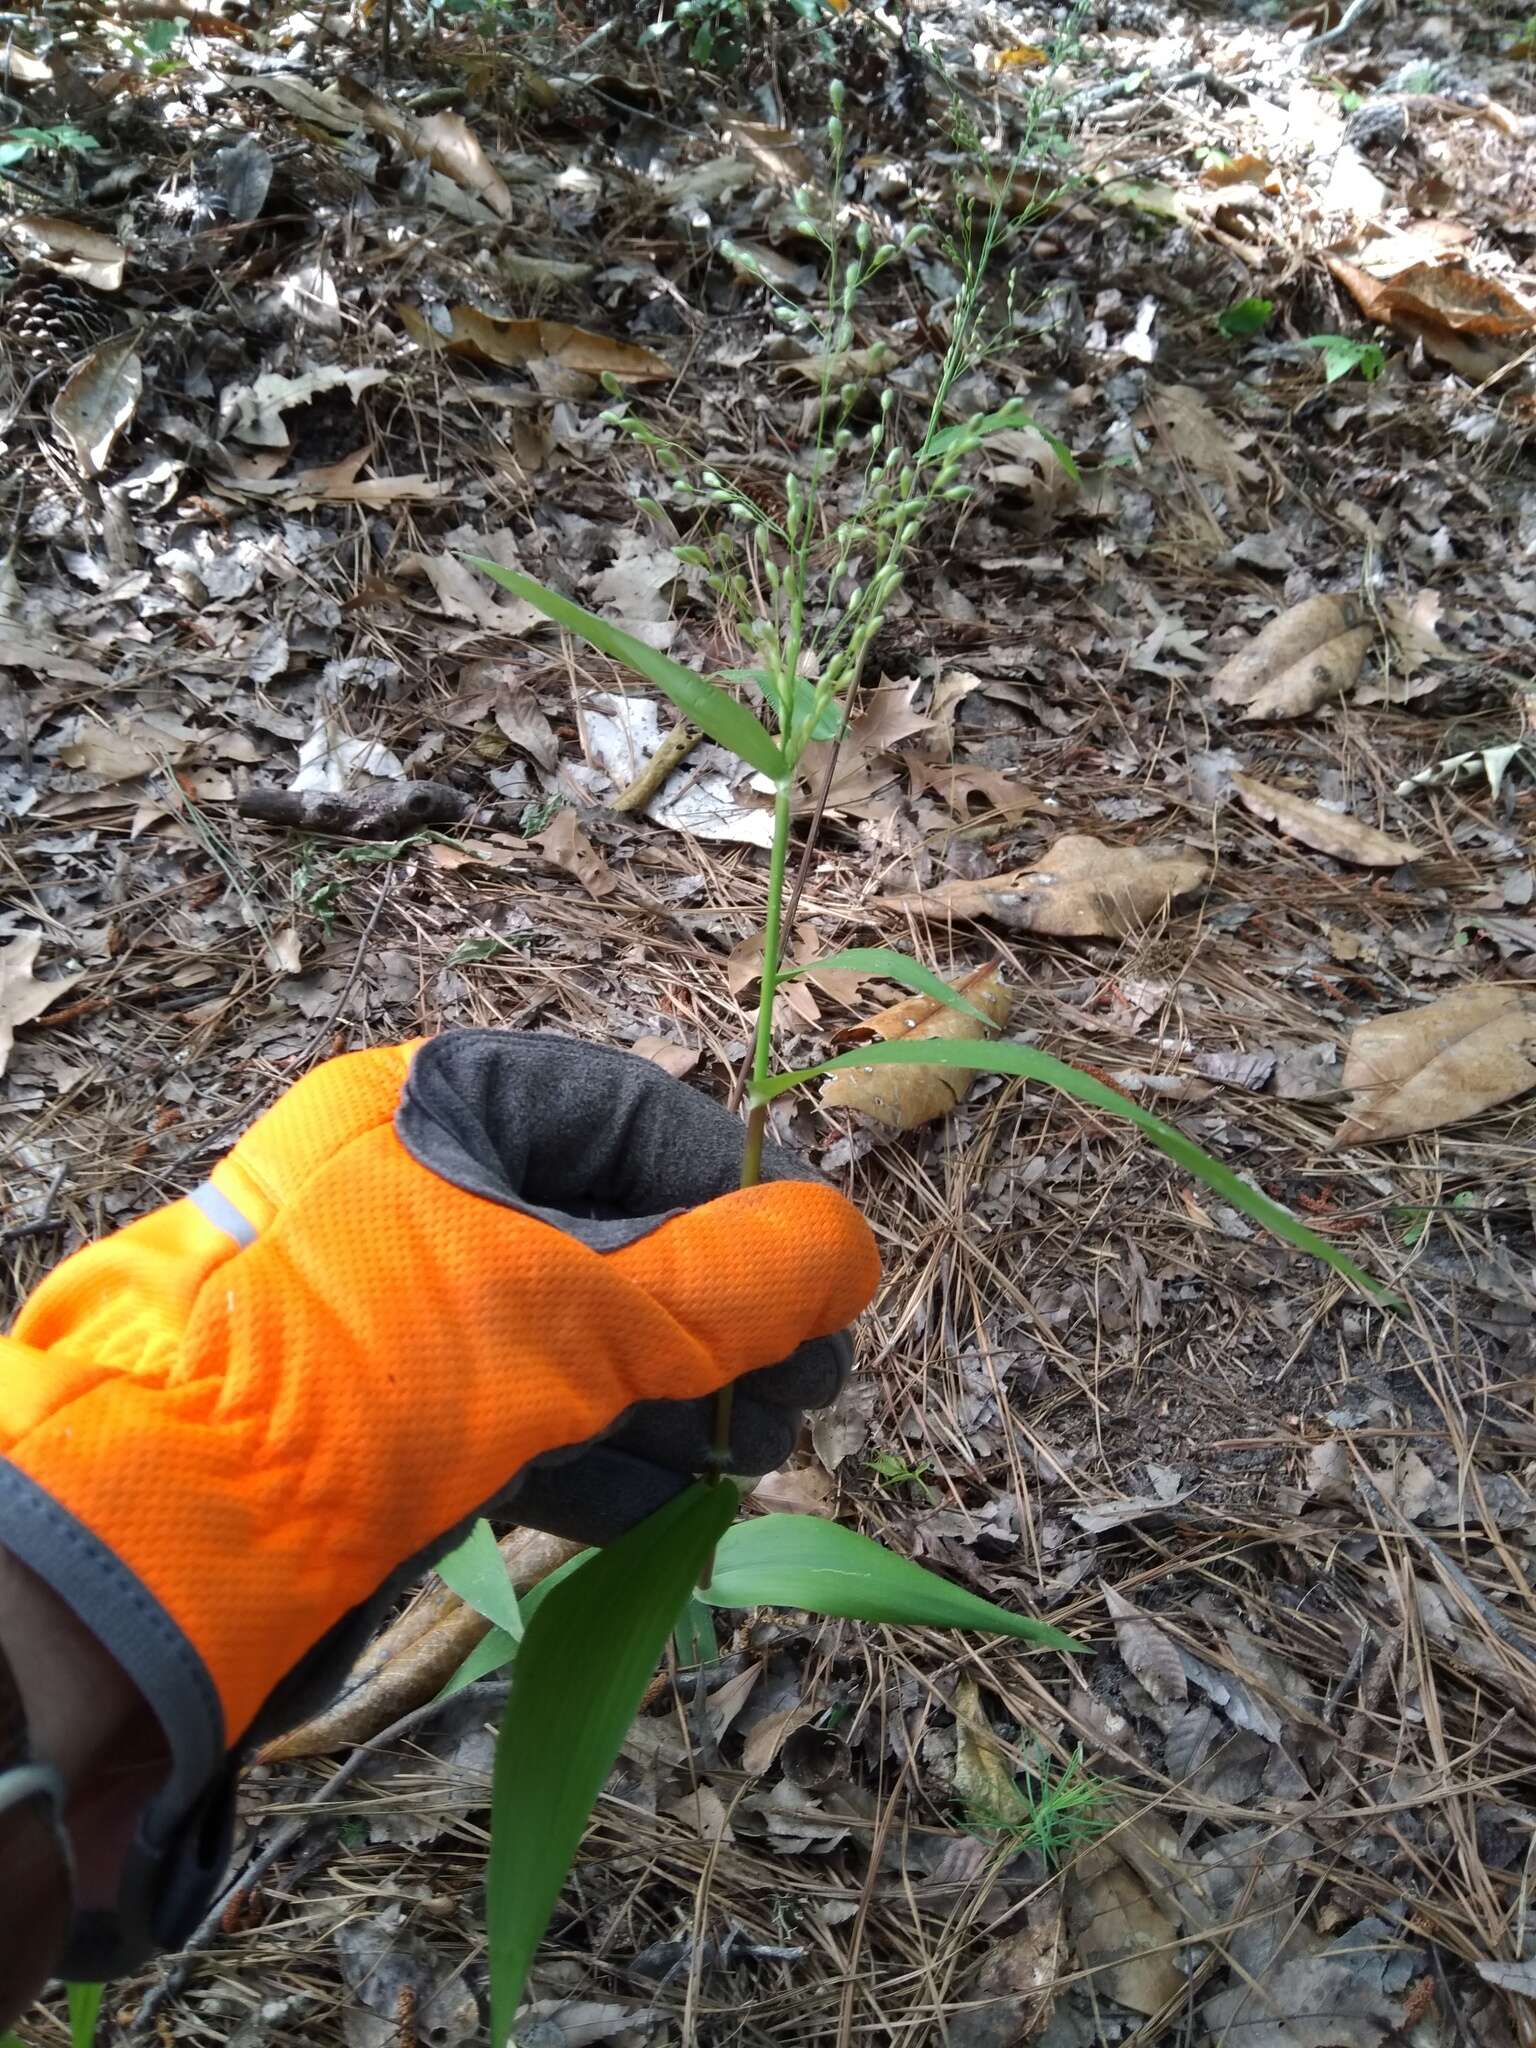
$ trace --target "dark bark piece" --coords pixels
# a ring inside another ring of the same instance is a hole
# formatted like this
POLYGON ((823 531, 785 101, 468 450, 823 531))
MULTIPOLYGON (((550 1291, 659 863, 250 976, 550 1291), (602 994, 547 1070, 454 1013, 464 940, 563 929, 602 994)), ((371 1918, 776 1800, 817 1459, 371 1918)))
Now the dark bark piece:
POLYGON ((398 837, 429 826, 457 822, 469 807, 467 798, 447 784, 433 781, 409 781, 355 793, 303 792, 266 788, 247 789, 237 800, 237 814, 263 823, 323 834, 374 839, 398 837))

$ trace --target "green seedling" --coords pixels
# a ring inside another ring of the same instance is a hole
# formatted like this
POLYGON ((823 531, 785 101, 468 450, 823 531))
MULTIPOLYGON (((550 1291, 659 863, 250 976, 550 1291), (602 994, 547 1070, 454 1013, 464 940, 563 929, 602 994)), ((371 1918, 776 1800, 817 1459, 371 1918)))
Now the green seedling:
POLYGON ((1034 1850, 1053 1872, 1114 1824, 1103 1784, 1084 1769, 1080 1748, 1058 1769, 1046 1752, 1036 1747, 1004 1811, 985 1809, 973 1802, 967 1806, 966 1823, 969 1831, 989 1842, 1004 1846, 1010 1854, 1034 1850))
MULTIPOLYGON (((749 658, 737 670, 705 676, 522 573, 480 558, 475 568, 662 694, 696 727, 769 781, 774 799, 759 1005, 752 1047, 741 1185, 758 1180, 769 1106, 779 1095, 842 1068, 910 1064, 1020 1076, 1128 1120, 1186 1172, 1378 1303, 1392 1299, 1352 1261, 1190 1139, 1105 1084, 1032 1046, 961 1039, 872 1045, 792 1072, 774 1071, 772 1029, 776 991, 795 972, 780 961, 798 768, 814 737, 843 729, 867 659, 925 529, 968 496, 967 465, 992 434, 1031 423, 1021 401, 956 417, 956 387, 999 346, 989 311, 987 269, 1021 219, 1009 214, 1011 177, 985 214, 962 211, 961 237, 948 253, 961 284, 948 311, 949 343, 929 398, 908 430, 904 400, 889 386, 873 398, 868 360, 856 363, 854 309, 863 285, 905 254, 909 243, 877 245, 866 223, 846 238, 840 213, 801 189, 797 228, 828 252, 826 318, 784 305, 784 325, 809 334, 822 362, 815 446, 777 509, 763 507, 712 466, 700 465, 627 410, 608 416, 651 455, 692 525, 677 552, 700 569, 722 609, 736 617, 749 658)), ((1046 1623, 992 1604, 830 1520, 774 1514, 731 1527, 736 1495, 729 1481, 730 1391, 717 1402, 714 1456, 706 1478, 605 1552, 572 1562, 518 1603, 523 1635, 499 1625, 451 1682, 456 1687, 512 1662, 512 1693, 497 1750, 490 1881, 493 2040, 506 2042, 534 1953, 585 1821, 663 1648, 697 1606, 782 1607, 888 1625, 968 1628, 1069 1655, 1083 1647, 1046 1623)), ((924 964, 889 948, 857 948, 817 960, 817 968, 857 967, 966 1012, 972 1008, 924 964)), ((1043 1841, 1059 1845, 1092 1803, 1070 1771, 1061 1780, 1035 1773, 1043 1841)), ((835 88, 828 137, 835 167, 842 163, 841 93, 835 88)), ((1052 441, 1058 461, 1075 475, 1070 451, 1052 441)))
POLYGON ((909 1486, 931 1505, 937 1501, 937 1494, 926 1482, 926 1475, 933 1470, 933 1461, 924 1457, 913 1464, 897 1453, 883 1452, 866 1461, 866 1467, 882 1486, 909 1486))
POLYGON ((1261 297, 1247 297, 1228 308, 1218 316, 1217 325, 1220 332, 1229 339, 1243 339, 1259 333, 1267 326, 1275 311, 1275 301, 1261 297))
POLYGON ((1360 342, 1342 335, 1326 334, 1305 338, 1300 346, 1318 351, 1322 356, 1326 382, 1330 384, 1356 371, 1368 382, 1373 382, 1384 373, 1386 359, 1382 347, 1374 342, 1360 342))
POLYGON ((95 137, 69 122, 49 128, 23 126, 13 127, 0 134, 0 170, 19 165, 35 152, 84 155, 101 147, 95 137))

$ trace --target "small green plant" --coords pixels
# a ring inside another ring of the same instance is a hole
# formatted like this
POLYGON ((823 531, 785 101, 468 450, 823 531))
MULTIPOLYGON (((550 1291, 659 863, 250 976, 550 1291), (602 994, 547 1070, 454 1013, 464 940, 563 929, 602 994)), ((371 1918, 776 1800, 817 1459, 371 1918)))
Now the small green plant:
POLYGON ((17 166, 35 152, 54 152, 84 155, 101 147, 94 136, 69 122, 48 128, 22 126, 10 128, 0 135, 0 169, 17 166))
POLYGON ((1033 1849, 1052 1871, 1059 1869, 1072 1855, 1102 1835, 1114 1822, 1103 1784, 1085 1770, 1080 1747, 1058 1768, 1044 1749, 1036 1745, 1031 1749, 1021 1781, 1014 1780, 1013 1796, 1004 1811, 984 1810, 972 1802, 966 1812, 966 1828, 983 1840, 1006 1847, 1011 1854, 1033 1849))
POLYGON ((1267 298, 1252 296, 1240 300, 1220 314, 1217 319, 1217 326, 1220 332, 1229 339, 1247 338, 1262 331, 1274 314, 1275 302, 1267 298))
POLYGON ((530 950, 535 941, 535 933, 527 932, 508 936, 486 932, 461 940, 447 958, 446 965, 451 968, 487 961, 508 953, 530 950))
MULTIPOLYGON (((748 661, 713 677, 696 672, 522 573, 480 558, 472 566, 667 696, 692 724, 768 779, 775 795, 758 1004, 740 1182, 758 1181, 769 1106, 780 1094, 842 1068, 914 1064, 1019 1076, 1131 1121, 1167 1156, 1280 1238, 1320 1259, 1378 1303, 1391 1299, 1350 1260, 1200 1146, 1103 1082, 1030 1045, 942 1039, 872 1044, 792 1072, 773 1070, 775 994, 799 970, 780 961, 798 770, 809 743, 843 729, 867 659, 926 526, 968 497, 965 466, 993 433, 1034 423, 1020 400, 969 411, 958 397, 966 378, 1007 340, 991 315, 989 266, 1009 235, 1010 174, 986 210, 962 206, 951 259, 959 284, 947 312, 948 342, 928 399, 910 429, 893 388, 873 396, 870 360, 857 347, 855 312, 861 290, 910 244, 878 244, 863 222, 847 237, 837 203, 823 210, 807 189, 797 194, 800 231, 823 244, 829 263, 826 317, 781 304, 785 326, 809 335, 820 363, 815 445, 800 471, 786 476, 783 509, 768 508, 623 409, 608 416, 653 455, 692 526, 675 551, 700 569, 724 611, 737 619, 748 661)), ((731 1526, 737 1494, 729 1479, 731 1392, 717 1399, 714 1449, 706 1477, 604 1552, 566 1567, 520 1603, 516 1626, 495 1627, 453 1684, 513 1661, 512 1693, 496 1756, 489 1900, 493 2041, 506 2042, 532 1957, 589 1812, 665 1642, 698 1606, 785 1606, 864 1621, 979 1629, 1059 1651, 1081 1648, 1044 1623, 989 1603, 832 1521, 778 1514, 731 1526)), ((921 962, 888 948, 857 947, 817 960, 818 968, 860 969, 976 1016, 973 1006, 921 962)), ((1034 1773, 1044 1842, 1061 1845, 1071 1825, 1087 1827, 1087 1781, 1034 1773)), ((842 161, 841 92, 835 86, 828 135, 835 171, 842 161)), ((1073 472, 1071 453, 1052 441, 1059 462, 1073 472)))
POLYGON ((933 1470, 933 1460, 923 1457, 914 1464, 895 1452, 880 1452, 866 1462, 866 1467, 883 1487, 909 1486, 931 1505, 938 1499, 934 1489, 927 1484, 926 1475, 933 1470))
POLYGON ((518 817, 518 830, 524 837, 533 837, 545 830, 559 811, 565 807, 565 798, 553 792, 531 800, 524 805, 518 817))
POLYGON ((1326 382, 1330 384, 1357 370, 1365 381, 1373 382, 1383 374, 1386 360, 1382 347, 1376 342, 1361 342, 1342 335, 1324 334, 1305 338, 1300 345, 1317 351, 1322 355, 1326 382))

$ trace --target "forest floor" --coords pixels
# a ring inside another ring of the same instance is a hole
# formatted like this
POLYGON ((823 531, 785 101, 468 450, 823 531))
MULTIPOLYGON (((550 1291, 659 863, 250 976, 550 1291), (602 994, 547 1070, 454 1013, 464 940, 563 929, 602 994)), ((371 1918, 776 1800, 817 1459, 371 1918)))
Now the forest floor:
MULTIPOLYGON (((523 2048, 686 2043, 1495 2048, 1536 2039, 1536 1542, 1533 787, 1536 758, 1536 75, 1528 23, 1404 5, 1177 14, 1125 0, 1084 13, 964 0, 884 14, 697 0, 686 19, 371 8, 170 21, 146 5, 86 15, 48 5, 15 26, 6 85, 31 152, 10 159, 4 449, 14 545, 0 580, 0 1231, 12 1304, 63 1251, 192 1186, 248 1119, 323 1055, 459 1025, 518 1025, 632 1047, 724 1098, 748 1043, 766 884, 764 800, 727 754, 698 745, 646 811, 613 808, 671 723, 670 709, 463 566, 466 553, 524 566, 685 660, 730 667, 741 652, 678 544, 696 517, 604 412, 614 400, 770 505, 814 439, 819 396, 778 302, 816 304, 821 275, 792 193, 827 181, 828 84, 846 81, 845 218, 928 228, 859 307, 857 346, 886 348, 854 425, 923 408, 952 311, 964 201, 1008 174, 1019 226, 995 262, 997 348, 953 396, 955 419, 1019 398, 1035 419, 987 442, 967 501, 927 531, 834 765, 792 940, 797 958, 890 942, 951 976, 1000 965, 1013 1036, 1089 1067, 1291 1207, 1403 1297, 1393 1314, 1261 1233, 1108 1115, 1000 1078, 909 1131, 795 1097, 778 1127, 870 1217, 887 1266, 849 1391, 771 1491, 776 1504, 836 1516, 1089 1642, 1079 1661, 951 1634, 747 1614, 636 1723, 537 1963, 523 2048), (370 840, 241 815, 251 789, 385 793, 425 778, 458 791, 460 817, 370 840), (1078 924, 1043 912, 1063 837, 1090 838, 1078 924), (1042 1843, 1029 1804, 1055 1782, 1058 1839, 1042 1843)), ((102 2037, 249 2047, 445 2048, 485 2038, 483 1891, 490 1726, 475 1704, 426 1719, 322 1796, 346 1750, 247 1775, 241 1860, 303 1811, 289 1847, 195 1954, 108 1989, 102 2037)), ((802 1065, 891 999, 876 979, 813 972, 782 1005, 784 1051, 802 1065)), ((68 2037, 44 2010, 20 2030, 38 2048, 68 2037)))

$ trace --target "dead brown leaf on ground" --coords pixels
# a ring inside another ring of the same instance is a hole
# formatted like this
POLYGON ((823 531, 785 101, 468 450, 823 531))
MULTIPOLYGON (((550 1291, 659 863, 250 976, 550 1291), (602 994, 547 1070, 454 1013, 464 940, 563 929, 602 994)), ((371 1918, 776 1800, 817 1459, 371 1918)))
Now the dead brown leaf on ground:
POLYGON ((1421 851, 1408 842, 1394 838, 1354 818, 1241 773, 1233 773, 1232 784, 1253 814, 1278 826, 1282 832, 1308 846, 1346 862, 1372 867, 1395 867, 1423 857, 1421 851))
POLYGON ((1136 847, 1116 847, 1089 835, 1066 835, 1032 866, 997 876, 956 880, 931 890, 879 899, 886 907, 937 919, 992 920, 1009 928, 1062 937, 1121 937, 1157 921, 1179 900, 1202 888, 1210 878, 1209 863, 1190 853, 1157 853, 1136 847))
MULTIPOLYGON (((819 1098, 823 1109, 851 1109, 892 1130, 910 1130, 952 1110, 965 1096, 977 1077, 973 1073, 930 1066, 850 1068, 827 1076, 819 1098)), ((913 996, 888 1008, 858 1027, 862 1036, 884 1040, 981 1039, 985 1029, 980 1019, 931 999, 913 996)), ((1004 1028, 1012 1003, 996 967, 985 967, 953 987, 991 1019, 994 1030, 1004 1028)))
POLYGON ((39 1016, 84 977, 82 972, 68 973, 40 981, 33 973, 42 942, 39 934, 22 934, 0 947, 0 1076, 4 1075, 13 1047, 17 1028, 39 1016))
POLYGON ((1212 680, 1212 693, 1218 702, 1240 706, 1251 719, 1297 718, 1348 692, 1359 674, 1374 633, 1364 607, 1355 597, 1326 593, 1309 599, 1273 619, 1250 643, 1228 659, 1212 680))
POLYGON ((529 844, 537 847, 547 861, 571 875, 593 896, 600 898, 612 894, 618 885, 603 856, 579 826, 575 811, 567 807, 559 811, 548 827, 530 838, 529 844))
POLYGON ((486 205, 495 214, 505 220, 513 214, 512 194, 467 123, 456 113, 446 112, 420 117, 389 105, 352 77, 343 77, 339 89, 352 102, 369 125, 392 140, 408 154, 424 160, 486 205))
POLYGON ((105 343, 85 358, 67 380, 51 407, 51 416, 56 429, 74 453, 85 477, 99 476, 107 466, 115 439, 133 417, 143 389, 143 367, 132 337, 105 343))
POLYGON ((1164 438, 1168 453, 1198 473, 1215 479, 1231 492, 1263 481, 1263 467, 1241 452, 1241 445, 1252 440, 1252 435, 1234 434, 1231 423, 1218 417, 1202 394, 1188 386, 1174 384, 1159 387, 1150 392, 1135 420, 1137 424, 1154 429, 1164 438))
POLYGON ((1525 347, 1536 330, 1536 307, 1530 306, 1496 278, 1474 272, 1458 259, 1437 263, 1414 263, 1384 278, 1342 256, 1329 255, 1328 268, 1351 295, 1366 318, 1422 342, 1426 351, 1467 377, 1477 379, 1490 374, 1525 347))
POLYGON ((58 215, 36 213, 14 217, 5 230, 6 237, 20 252, 61 275, 103 292, 116 292, 122 285, 128 253, 121 243, 100 231, 58 215))
POLYGON ((1356 1094, 1351 1115, 1333 1140, 1338 1147, 1380 1141, 1456 1123, 1520 1096, 1536 1084, 1536 988, 1511 984, 1469 986, 1419 1008, 1367 1019, 1356 1028, 1349 1046, 1341 1081, 1356 1094))
POLYGON ((1109 1842, 1092 1845, 1079 1856, 1065 1880, 1067 1921, 1075 1941, 1077 1966, 1089 1973, 1097 1993, 1146 2016, 1157 2013, 1184 1994, 1187 1979, 1177 1963, 1179 1923, 1162 1902, 1171 1892, 1171 1871, 1177 1855, 1176 1843, 1166 1830, 1159 1830, 1170 1871, 1170 1883, 1156 1892, 1137 1868, 1109 1842))
POLYGON ((491 314, 464 303, 450 308, 450 330, 445 334, 429 323, 420 310, 404 302, 395 310, 410 336, 424 350, 466 356, 502 367, 521 368, 536 362, 550 362, 567 371, 595 378, 610 374, 625 383, 670 380, 676 373, 666 360, 644 346, 627 343, 561 321, 517 318, 491 314))

